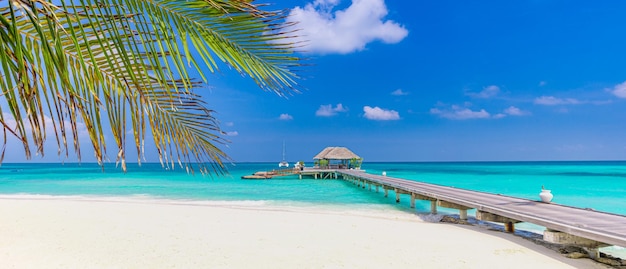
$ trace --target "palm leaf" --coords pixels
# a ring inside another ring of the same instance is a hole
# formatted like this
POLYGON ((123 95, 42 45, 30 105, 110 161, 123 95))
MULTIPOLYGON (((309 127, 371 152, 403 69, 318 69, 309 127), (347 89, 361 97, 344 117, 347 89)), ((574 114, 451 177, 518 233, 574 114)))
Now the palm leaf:
POLYGON ((31 143, 35 146, 37 154, 43 155, 46 131, 52 129, 60 154, 69 152, 68 139, 73 142, 72 147, 80 160, 79 131, 84 127, 90 139, 97 161, 102 164, 107 159, 107 125, 115 141, 117 162, 126 170, 127 134, 130 127, 134 146, 140 157, 144 151, 143 147, 147 132, 151 134, 163 165, 173 167, 176 163, 192 172, 196 162, 201 173, 223 172, 223 161, 230 159, 217 147, 227 142, 212 111, 195 91, 205 85, 189 77, 189 68, 195 68, 206 83, 205 69, 215 73, 224 64, 250 77, 263 89, 284 95, 296 92, 295 71, 301 62, 292 52, 298 45, 290 43, 282 29, 283 12, 265 12, 256 5, 244 0, 150 1, 129 0, 89 1, 21 1, 0 2, 0 85, 8 112, 15 120, 16 124, 10 125, 0 106, 0 115, 6 146, 8 134, 16 137, 23 145, 27 159, 31 157, 31 143))

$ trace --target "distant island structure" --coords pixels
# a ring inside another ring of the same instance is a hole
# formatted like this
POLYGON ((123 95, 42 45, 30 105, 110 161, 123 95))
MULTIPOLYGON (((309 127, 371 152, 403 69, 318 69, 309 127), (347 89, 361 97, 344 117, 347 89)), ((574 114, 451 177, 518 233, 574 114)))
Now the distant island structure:
POLYGON ((242 176, 242 179, 270 179, 274 177, 297 175, 301 178, 304 176, 308 176, 317 179, 325 179, 336 178, 336 173, 334 172, 338 169, 360 169, 363 161, 363 159, 352 151, 345 147, 327 147, 313 157, 314 163, 314 167, 305 167, 303 162, 301 162, 293 168, 279 164, 279 167, 284 167, 284 169, 268 171, 260 171, 250 175, 242 176))
POLYGON ((345 147, 327 147, 324 149, 314 157, 314 168, 329 169, 360 169, 363 159, 347 148, 345 147))

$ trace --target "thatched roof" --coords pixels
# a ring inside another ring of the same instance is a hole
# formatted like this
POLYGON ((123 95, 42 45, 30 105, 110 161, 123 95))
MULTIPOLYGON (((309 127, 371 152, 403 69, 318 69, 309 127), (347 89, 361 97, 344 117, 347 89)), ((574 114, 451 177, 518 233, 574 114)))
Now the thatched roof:
POLYGON ((315 156, 313 159, 317 159, 340 160, 347 160, 355 158, 359 159, 360 157, 348 149, 344 147, 327 147, 315 156))

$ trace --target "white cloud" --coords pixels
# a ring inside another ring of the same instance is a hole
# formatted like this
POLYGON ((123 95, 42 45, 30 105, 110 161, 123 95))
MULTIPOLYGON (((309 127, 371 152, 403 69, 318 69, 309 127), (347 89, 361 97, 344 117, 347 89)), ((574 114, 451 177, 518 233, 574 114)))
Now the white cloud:
POLYGON ((290 115, 286 113, 284 113, 280 115, 279 118, 281 120, 293 120, 293 116, 290 115))
POLYGON ((582 102, 576 99, 572 98, 565 98, 565 99, 553 97, 554 96, 543 96, 539 97, 534 100, 534 104, 545 105, 572 105, 581 104, 582 102))
POLYGON ((500 92, 500 88, 498 86, 494 85, 489 85, 491 86, 484 87, 482 91, 477 93, 471 92, 467 93, 467 95, 476 98, 484 98, 482 99, 490 98, 495 96, 500 92))
POLYGON ((396 90, 392 92, 391 91, 391 95, 397 96, 401 96, 408 95, 409 93, 402 90, 402 89, 398 89, 396 90))
POLYGON ((341 2, 338 0, 317 0, 302 7, 294 7, 287 18, 288 23, 298 22, 293 27, 298 30, 299 39, 305 44, 304 50, 310 53, 338 53, 345 54, 364 49, 367 44, 376 40, 391 44, 401 42, 408 34, 407 29, 393 21, 384 19, 388 12, 384 0, 353 0, 350 6, 342 10, 333 10, 341 2))
POLYGON ((225 133, 227 134, 225 135, 230 136, 238 136, 238 132, 236 131, 230 131, 225 133))
POLYGON ((334 108, 331 103, 327 105, 321 105, 317 111, 316 112, 316 116, 319 116, 328 117, 336 115, 338 113, 347 111, 347 108, 344 108, 342 104, 337 104, 334 108))
POLYGON ((365 112, 364 117, 371 120, 399 120, 400 118, 399 114, 397 111, 393 110, 388 110, 377 107, 364 106, 363 108, 364 114, 365 112))
POLYGON ((15 119, 12 114, 5 112, 1 113, 3 114, 4 121, 8 127, 9 126, 11 128, 15 128, 17 124, 17 123, 15 120, 15 119))
MULTIPOLYGON (((448 108, 431 108, 430 113, 444 118, 457 120, 480 119, 500 119, 504 118, 508 116, 519 116, 528 115, 531 113, 522 110, 514 106, 507 107, 502 113, 491 114, 484 109, 481 109, 476 111, 469 108, 472 105, 469 103, 465 103, 464 106, 453 105, 448 108)), ((444 107, 445 105, 441 103, 437 106, 444 107)))
POLYGON ((229 127, 230 127, 234 126, 234 122, 226 122, 225 125, 229 127))
POLYGON ((539 84, 540 87, 542 87, 546 85, 548 83, 545 81, 540 81, 539 84))
POLYGON ((626 98, 626 80, 624 83, 618 84, 612 89, 611 93, 620 98, 626 98))
POLYGON ((484 119, 491 118, 491 115, 486 110, 482 109, 478 111, 474 111, 468 108, 459 106, 458 105, 454 105, 447 109, 431 108, 430 113, 439 116, 443 118, 458 120, 477 119, 484 119))
POLYGON ((514 116, 522 116, 530 114, 531 113, 522 110, 514 106, 510 106, 510 107, 504 110, 504 114, 514 116))

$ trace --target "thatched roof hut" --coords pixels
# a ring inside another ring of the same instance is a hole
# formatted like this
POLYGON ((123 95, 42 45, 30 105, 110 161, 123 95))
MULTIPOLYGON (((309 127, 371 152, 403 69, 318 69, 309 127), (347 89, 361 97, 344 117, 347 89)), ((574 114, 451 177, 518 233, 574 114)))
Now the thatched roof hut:
POLYGON ((334 160, 349 160, 354 158, 359 159, 360 157, 348 149, 344 147, 327 147, 319 153, 312 159, 317 160, 323 159, 334 160))
POLYGON ((348 149, 344 147, 327 147, 319 153, 313 158, 318 163, 320 167, 341 168, 359 168, 363 159, 348 149))

